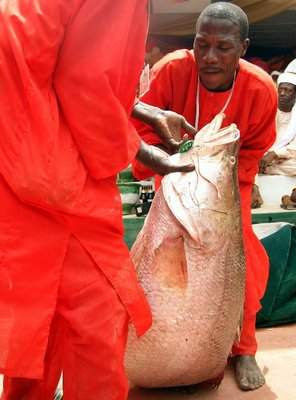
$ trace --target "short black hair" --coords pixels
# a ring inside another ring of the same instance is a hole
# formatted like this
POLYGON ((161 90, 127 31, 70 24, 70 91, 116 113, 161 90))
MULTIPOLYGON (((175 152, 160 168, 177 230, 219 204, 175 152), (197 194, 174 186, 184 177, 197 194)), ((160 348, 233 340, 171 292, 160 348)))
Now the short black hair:
POLYGON ((239 27, 240 36, 241 42, 248 38, 249 30, 249 23, 248 18, 245 12, 238 6, 232 3, 219 1, 209 5, 203 10, 198 18, 197 23, 197 27, 199 22, 204 17, 216 18, 229 20, 233 23, 239 27))

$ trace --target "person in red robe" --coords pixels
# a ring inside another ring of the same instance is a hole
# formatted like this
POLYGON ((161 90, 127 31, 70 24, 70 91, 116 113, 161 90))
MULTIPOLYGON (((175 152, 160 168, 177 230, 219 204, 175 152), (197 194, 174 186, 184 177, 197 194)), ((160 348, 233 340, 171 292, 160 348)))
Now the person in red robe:
MULTIPOLYGON (((127 0, 114 3, 107 0, 1 0, 0 5, 0 70, 1 80, 0 103, 0 198, 0 373, 5 375, 2 400, 48 400, 53 398, 57 382, 63 369, 65 400, 123 400, 127 398, 128 385, 123 366, 128 323, 133 322, 139 335, 144 334, 151 324, 150 310, 139 284, 124 239, 120 195, 116 185, 116 176, 135 156, 162 174, 177 169, 163 152, 142 143, 129 118, 131 112, 149 122, 158 121, 159 111, 155 107, 149 118, 149 107, 134 105, 136 89, 143 64, 148 20, 147 1, 127 0)), ((170 114, 162 136, 175 146, 169 136, 170 114)), ((184 118, 173 115, 180 127, 184 125, 184 118)), ((182 170, 192 170, 193 166, 183 166, 182 170)))
MULTIPOLYGON (((233 347, 233 358, 236 378, 240 388, 244 390, 256 389, 264 384, 264 377, 256 362, 255 355, 257 348, 255 333, 256 314, 260 308, 260 300, 263 296, 267 281, 269 264, 267 255, 253 232, 251 222, 251 193, 259 161, 275 139, 275 118, 277 107, 277 96, 274 84, 266 72, 241 58, 246 52, 249 43, 248 34, 248 18, 238 6, 224 2, 218 2, 210 5, 202 12, 197 22, 197 30, 193 51, 181 50, 169 54, 155 65, 152 72, 153 75, 148 92, 142 97, 142 101, 155 106, 182 114, 185 118, 199 130, 213 119, 220 112, 225 113, 224 127, 236 122, 241 134, 238 168, 244 240, 247 270, 246 277, 246 290, 243 325, 239 344, 233 347)), ((140 135, 147 143, 165 147, 150 127, 142 123, 134 123, 140 135)), ((150 171, 136 160, 133 164, 134 175, 142 179, 151 175, 150 171)))

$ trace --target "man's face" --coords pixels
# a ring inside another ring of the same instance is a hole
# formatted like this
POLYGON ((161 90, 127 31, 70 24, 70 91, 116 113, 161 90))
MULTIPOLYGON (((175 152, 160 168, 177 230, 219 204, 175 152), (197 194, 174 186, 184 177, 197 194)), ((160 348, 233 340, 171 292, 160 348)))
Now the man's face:
POLYGON ((235 71, 238 65, 239 58, 244 55, 248 47, 249 40, 241 41, 239 29, 237 25, 226 19, 221 19, 204 16, 197 24, 197 31, 194 44, 194 52, 198 67, 200 79, 202 83, 208 90, 217 91, 221 91, 229 89, 233 81, 235 71))
POLYGON ((279 109, 283 111, 290 112, 293 107, 295 103, 296 97, 296 88, 293 84, 287 83, 280 83, 278 87, 278 95, 279 109))

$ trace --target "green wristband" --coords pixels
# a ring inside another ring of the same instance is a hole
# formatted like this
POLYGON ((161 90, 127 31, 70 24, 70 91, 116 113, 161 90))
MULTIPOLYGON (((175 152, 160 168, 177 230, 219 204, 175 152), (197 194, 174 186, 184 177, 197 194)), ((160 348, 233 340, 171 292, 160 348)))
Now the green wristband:
POLYGON ((179 149, 180 154, 181 153, 184 153, 188 151, 192 148, 194 141, 192 140, 188 140, 181 144, 181 145, 179 149))

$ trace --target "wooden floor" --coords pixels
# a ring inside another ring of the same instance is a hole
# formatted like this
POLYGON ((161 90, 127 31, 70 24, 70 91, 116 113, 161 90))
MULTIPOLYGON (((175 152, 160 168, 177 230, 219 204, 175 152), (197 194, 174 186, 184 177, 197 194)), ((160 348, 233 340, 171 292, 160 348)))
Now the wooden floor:
MULTIPOLYGON (((203 387, 197 392, 192 395, 155 390, 151 391, 140 390, 135 388, 131 390, 128 400, 296 400, 296 325, 290 325, 290 326, 259 330, 257 335, 259 343, 259 351, 257 357, 259 363, 266 377, 266 385, 262 388, 253 392, 242 392, 236 387, 231 370, 227 369, 225 378, 217 392, 203 387)), ((0 387, 1 385, 1 376, 0 378, 0 387)))

